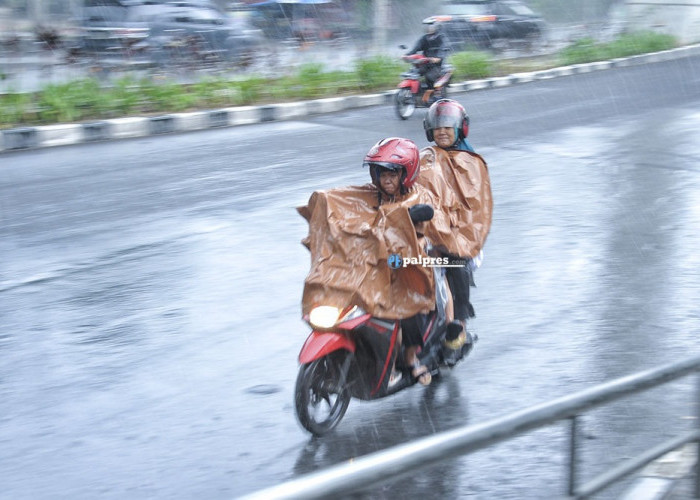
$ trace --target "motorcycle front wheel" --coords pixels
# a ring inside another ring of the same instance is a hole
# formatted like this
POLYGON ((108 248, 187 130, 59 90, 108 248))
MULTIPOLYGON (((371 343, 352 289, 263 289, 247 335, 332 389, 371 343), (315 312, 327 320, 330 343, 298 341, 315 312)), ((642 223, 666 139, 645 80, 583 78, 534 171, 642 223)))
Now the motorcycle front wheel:
POLYGON ((316 436, 322 435, 333 429, 342 419, 348 407, 351 397, 344 382, 350 354, 346 351, 337 351, 328 355, 301 366, 296 382, 295 393, 295 407, 298 420, 305 429, 316 436))
POLYGON ((412 115, 416 108, 416 104, 415 99, 410 89, 406 88, 401 88, 397 93, 395 99, 395 109, 398 117, 403 120, 408 119, 412 115))

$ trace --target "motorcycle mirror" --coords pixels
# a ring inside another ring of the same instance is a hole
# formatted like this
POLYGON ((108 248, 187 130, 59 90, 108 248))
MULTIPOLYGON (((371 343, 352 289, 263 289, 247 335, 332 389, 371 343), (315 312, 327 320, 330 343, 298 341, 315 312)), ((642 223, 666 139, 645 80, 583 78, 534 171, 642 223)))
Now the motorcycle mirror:
POLYGON ((404 50, 407 49, 407 46, 403 44, 401 44, 400 46, 399 44, 399 48, 404 50))
POLYGON ((434 210, 432 206, 427 204, 417 204, 409 208, 409 214, 411 219, 414 224, 431 220, 434 215, 434 210))

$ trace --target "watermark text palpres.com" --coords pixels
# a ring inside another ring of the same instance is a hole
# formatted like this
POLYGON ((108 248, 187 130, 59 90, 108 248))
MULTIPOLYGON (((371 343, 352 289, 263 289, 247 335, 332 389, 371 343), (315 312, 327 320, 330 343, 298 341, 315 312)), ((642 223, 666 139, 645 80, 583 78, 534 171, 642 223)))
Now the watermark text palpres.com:
POLYGON ((464 267, 468 262, 464 259, 451 259, 447 256, 441 257, 425 257, 421 256, 417 257, 404 258, 397 254, 391 254, 387 260, 388 264, 391 269, 397 269, 411 265, 420 265, 424 267, 464 267))

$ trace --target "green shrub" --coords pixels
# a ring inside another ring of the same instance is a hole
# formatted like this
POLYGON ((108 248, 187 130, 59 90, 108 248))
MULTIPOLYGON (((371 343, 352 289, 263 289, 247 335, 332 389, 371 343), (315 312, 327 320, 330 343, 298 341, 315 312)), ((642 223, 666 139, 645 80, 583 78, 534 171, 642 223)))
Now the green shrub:
POLYGON ((220 77, 207 77, 193 84, 189 87, 190 91, 195 97, 198 104, 207 107, 225 107, 233 103, 238 92, 233 83, 226 80, 220 77))
POLYGON ((299 69, 295 78, 296 82, 296 90, 300 98, 311 98, 320 96, 323 89, 329 81, 327 76, 323 72, 323 64, 310 63, 308 64, 303 64, 299 69))
POLYGON ((374 90, 394 86, 400 81, 400 74, 408 70, 406 63, 384 56, 378 56, 370 58, 358 60, 355 64, 356 85, 363 90, 374 90))
POLYGON ((193 106, 197 100, 195 94, 190 93, 188 87, 172 82, 157 83, 150 80, 142 80, 140 84, 141 93, 144 99, 143 105, 146 112, 159 112, 172 111, 177 112, 186 110, 193 106))
POLYGON ((5 125, 14 126, 22 123, 27 111, 31 105, 31 97, 29 94, 9 93, 4 95, 0 96, 0 125, 5 125))
POLYGON ((115 82, 114 86, 103 91, 102 97, 105 105, 108 110, 107 116, 120 116, 127 115, 137 110, 142 100, 140 94, 140 90, 133 78, 127 76, 119 79, 115 82))
POLYGON ((560 58, 561 62, 567 65, 606 60, 669 49, 677 46, 677 41, 673 36, 651 32, 637 32, 622 35, 610 43, 596 43, 593 39, 587 38, 579 40, 561 51, 560 58))
POLYGON ((268 84, 267 80, 261 77, 254 77, 235 82, 232 88, 234 92, 232 105, 248 105, 258 101, 264 93, 264 89, 268 84))
POLYGON ((601 44, 596 43, 592 38, 585 38, 576 41, 575 43, 566 48, 561 51, 560 58, 565 65, 578 64, 602 60, 606 59, 606 52, 601 44))
POLYGON ((624 34, 612 42, 608 44, 608 50, 611 58, 624 57, 640 54, 654 52, 671 49, 677 46, 676 38, 670 35, 651 32, 636 32, 634 33, 624 34))
POLYGON ((453 54, 448 61, 454 66, 454 73, 453 78, 457 80, 468 79, 478 79, 485 78, 491 75, 491 62, 488 54, 483 52, 460 52, 453 54))
POLYGON ((39 94, 37 105, 39 109, 39 115, 42 122, 54 123, 59 122, 71 122, 81 119, 88 109, 94 107, 94 102, 90 102, 94 95, 90 90, 92 89, 89 80, 79 80, 79 81, 62 84, 50 84, 44 87, 39 94))

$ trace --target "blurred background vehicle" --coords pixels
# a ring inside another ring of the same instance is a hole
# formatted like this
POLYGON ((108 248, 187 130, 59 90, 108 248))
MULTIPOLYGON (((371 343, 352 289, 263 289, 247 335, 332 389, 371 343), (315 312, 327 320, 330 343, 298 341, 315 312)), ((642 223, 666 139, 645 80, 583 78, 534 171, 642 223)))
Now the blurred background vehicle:
POLYGON ((293 2, 282 0, 267 0, 251 4, 251 23, 262 30, 266 37, 273 39, 285 39, 292 38, 302 41, 330 40, 346 36, 353 25, 352 16, 348 11, 332 0, 300 0, 293 2))
POLYGON ((506 45, 521 44, 531 46, 541 41, 546 29, 546 24, 542 17, 524 4, 515 0, 446 0, 439 10, 440 14, 429 17, 439 23, 452 48, 458 50, 467 48, 492 49, 502 48, 506 45))
POLYGON ((80 24, 79 47, 83 51, 134 56, 142 54, 159 63, 167 63, 177 58, 186 57, 194 60, 223 61, 234 63, 247 63, 262 46, 262 32, 243 25, 240 19, 234 21, 213 3, 203 0, 174 1, 132 0, 86 0, 80 24))
POLYGON ((162 5, 152 5, 133 0, 85 0, 78 28, 78 48, 86 52, 120 53, 131 50, 139 51, 146 47, 145 42, 149 34, 147 18, 162 9, 162 5))

